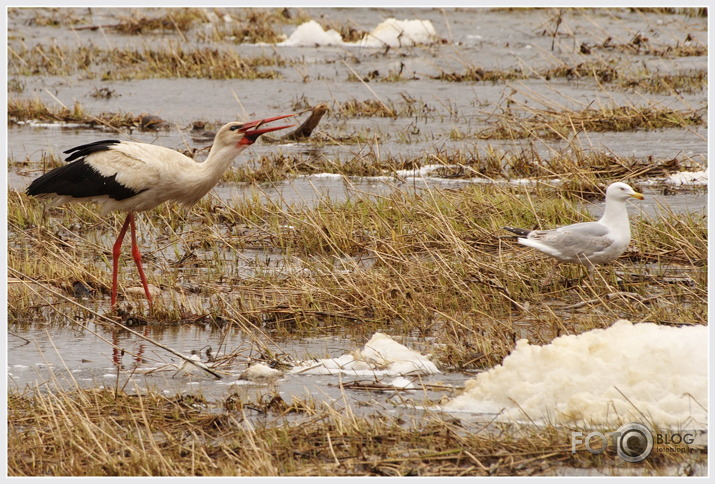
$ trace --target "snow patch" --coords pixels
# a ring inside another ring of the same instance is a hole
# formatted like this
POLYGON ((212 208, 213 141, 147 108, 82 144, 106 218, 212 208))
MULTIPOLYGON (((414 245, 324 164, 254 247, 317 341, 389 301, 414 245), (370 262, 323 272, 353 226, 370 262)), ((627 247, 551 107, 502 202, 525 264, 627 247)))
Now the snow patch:
POLYGON ((395 388, 406 389, 414 389, 415 387, 414 383, 408 379, 404 377, 400 376, 393 379, 389 384, 391 386, 395 388))
POLYGON ((359 42, 360 47, 383 47, 387 45, 391 47, 400 47, 421 44, 433 44, 437 39, 437 34, 430 20, 397 20, 394 18, 389 18, 381 23, 376 27, 359 42))
POLYGON ((666 178, 665 183, 676 185, 707 185, 708 181, 708 174, 707 170, 693 172, 687 171, 680 172, 672 174, 666 178))
POLYGON ((257 363, 252 365, 239 376, 239 379, 257 382, 263 382, 275 380, 283 376, 283 372, 279 370, 270 367, 262 363, 257 363))
POLYGON ((329 173, 315 173, 317 174, 313 174, 305 176, 307 178, 311 178, 309 177, 316 178, 335 178, 333 179, 343 178, 343 174, 329 173))
POLYGON ((322 26, 313 20, 311 20, 302 24, 284 41, 277 44, 279 46, 315 46, 338 45, 343 45, 344 42, 339 32, 332 29, 325 31, 322 26))
POLYGON ((381 333, 375 333, 362 350, 343 355, 339 357, 303 362, 294 367, 290 372, 304 374, 333 374, 342 373, 361 376, 374 376, 423 375, 439 373, 437 367, 425 356, 395 341, 388 335, 381 333))
POLYGON ((352 46, 381 48, 386 46, 395 47, 410 46, 420 44, 431 44, 437 41, 438 37, 430 20, 397 20, 393 18, 389 18, 378 25, 369 33, 356 43, 346 43, 338 31, 331 29, 326 31, 320 24, 313 20, 301 24, 285 41, 279 42, 277 46, 305 46, 309 47, 318 46, 352 46))
POLYGON ((86 124, 74 122, 57 122, 51 123, 38 121, 34 120, 24 121, 21 120, 16 122, 19 125, 26 125, 38 128, 50 128, 48 129, 57 128, 65 129, 72 128, 81 128, 86 127, 86 124))
POLYGON ((455 165, 449 165, 434 164, 423 166, 417 169, 396 170, 394 175, 401 177, 424 177, 428 176, 433 172, 441 168, 448 168, 455 165))
POLYGON ((570 423, 603 424, 617 418, 625 422, 642 421, 645 414, 649 422, 662 426, 698 429, 707 427, 707 353, 708 331, 707 326, 667 327, 649 323, 635 324, 621 319, 608 329, 597 329, 578 335, 561 336, 544 346, 531 345, 525 340, 518 341, 515 350, 498 366, 466 382, 464 393, 445 404, 441 409, 451 412, 499 413, 502 420, 548 422, 557 424, 570 423))

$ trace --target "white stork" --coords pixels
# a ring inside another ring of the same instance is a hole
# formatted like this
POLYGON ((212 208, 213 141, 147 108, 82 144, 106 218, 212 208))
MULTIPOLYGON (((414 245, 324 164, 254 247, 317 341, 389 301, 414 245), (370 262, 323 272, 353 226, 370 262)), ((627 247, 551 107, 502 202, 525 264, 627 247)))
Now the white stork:
POLYGON ((206 160, 200 163, 176 151, 165 147, 143 143, 113 140, 103 140, 76 147, 63 152, 70 155, 66 160, 71 163, 48 172, 33 181, 27 189, 27 194, 52 200, 51 207, 71 201, 96 201, 102 206, 102 215, 114 210, 129 212, 113 247, 113 268, 111 302, 112 307, 116 307, 118 265, 121 247, 127 228, 131 226, 132 252, 148 302, 153 303, 141 262, 141 256, 136 240, 134 212, 149 210, 166 201, 175 201, 187 206, 193 205, 215 186, 236 157, 262 134, 290 127, 294 125, 261 128, 262 124, 293 116, 289 114, 245 123, 237 122, 228 123, 219 130, 206 160))

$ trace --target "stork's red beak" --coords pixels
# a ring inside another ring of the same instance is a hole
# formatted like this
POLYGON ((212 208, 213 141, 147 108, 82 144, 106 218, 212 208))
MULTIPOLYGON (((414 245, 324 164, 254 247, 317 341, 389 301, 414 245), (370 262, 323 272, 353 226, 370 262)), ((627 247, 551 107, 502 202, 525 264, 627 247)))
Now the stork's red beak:
POLYGON ((287 125, 257 129, 261 126, 267 123, 278 120, 294 116, 296 114, 290 114, 288 115, 283 115, 245 123, 241 127, 240 131, 245 133, 244 136, 240 142, 242 144, 251 144, 256 141, 257 138, 263 134, 270 132, 296 126, 294 125, 287 125))

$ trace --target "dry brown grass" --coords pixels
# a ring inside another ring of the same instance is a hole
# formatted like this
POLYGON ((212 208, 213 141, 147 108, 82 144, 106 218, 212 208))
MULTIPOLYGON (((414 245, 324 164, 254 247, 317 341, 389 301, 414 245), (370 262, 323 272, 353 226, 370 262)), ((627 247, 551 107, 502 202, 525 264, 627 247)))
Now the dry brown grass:
MULTIPOLYGON (((298 401, 288 404, 276 395, 266 394, 257 402, 232 394, 223 402, 208 402, 199 395, 165 396, 158 392, 127 393, 102 390, 77 390, 69 392, 11 393, 9 397, 8 470, 11 476, 429 476, 496 476, 555 475, 562 468, 619 472, 619 460, 611 450, 596 457, 582 449, 572 455, 570 445, 570 428, 495 425, 465 426, 458 421, 431 414, 418 418, 358 417, 352 411, 313 401, 298 401)), ((706 449, 692 445, 688 455, 653 453, 645 462, 629 467, 648 475, 661 466, 707 464, 706 449)))
MULTIPOLYGON (((168 205, 142 217, 140 229, 151 242, 144 243, 150 283, 165 289, 153 312, 142 314, 159 324, 184 320, 187 314, 261 326, 278 335, 315 335, 340 329, 353 337, 362 337, 387 326, 395 333, 438 336, 448 349, 436 355, 447 368, 492 367, 513 349, 514 320, 531 322, 537 342, 547 342, 556 335, 605 326, 625 316, 635 321, 680 321, 701 325, 707 316, 706 264, 707 245, 705 217, 668 214, 654 221, 635 219, 633 249, 619 262, 598 270, 598 278, 572 285, 585 274, 578 267, 564 266, 556 283, 544 289, 539 286, 551 269, 551 261, 504 238, 503 225, 547 228, 590 219, 573 206, 583 187, 560 194, 545 186, 523 188, 482 184, 457 191, 396 192, 388 196, 337 202, 325 199, 313 207, 276 205, 253 199, 234 206, 206 199, 189 213, 168 205), (263 251, 286 262, 272 269, 257 263, 248 277, 236 261, 247 248, 263 251), (579 311, 563 313, 559 307, 583 303, 579 311), (615 299, 601 296, 616 291, 615 299), (646 262, 658 265, 646 271, 646 262), (673 281, 660 281, 664 274, 673 281)), ((107 304, 109 250, 119 220, 102 220, 88 207, 74 205, 50 211, 52 218, 42 217, 39 202, 11 192, 9 213, 10 245, 8 260, 19 281, 10 286, 10 321, 33 320, 47 303, 54 301, 59 309, 68 304, 48 294, 43 298, 29 290, 25 283, 35 279, 72 297, 77 281, 95 293, 87 304, 97 310, 107 304)), ((120 284, 138 284, 129 264, 120 278, 120 284)), ((66 325, 61 316, 51 316, 66 325)))

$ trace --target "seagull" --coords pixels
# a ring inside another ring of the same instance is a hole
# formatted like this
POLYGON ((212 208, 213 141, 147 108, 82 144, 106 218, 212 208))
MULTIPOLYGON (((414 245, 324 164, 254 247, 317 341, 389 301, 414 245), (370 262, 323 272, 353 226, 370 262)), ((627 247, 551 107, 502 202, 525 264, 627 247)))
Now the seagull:
POLYGON ((152 209, 167 201, 174 201, 190 207, 208 193, 217 183, 236 157, 262 134, 294 126, 261 127, 266 123, 294 116, 290 114, 249 122, 230 122, 219 130, 206 160, 200 163, 172 149, 152 144, 114 140, 105 140, 89 143, 66 150, 68 164, 48 172, 33 181, 25 191, 28 195, 51 200, 50 207, 73 201, 94 201, 101 205, 103 215, 111 211, 120 211, 128 213, 113 247, 113 264, 111 306, 116 307, 117 291, 118 263, 123 240, 128 228, 131 228, 132 252, 148 302, 152 305, 152 299, 141 262, 141 255, 137 245, 134 213, 152 209))
MULTIPOLYGON (((619 257, 629 245, 631 236, 629 221, 625 202, 632 197, 643 201, 644 196, 625 183, 617 182, 609 185, 606 192, 604 213, 598 221, 578 223, 549 230, 531 230, 509 227, 503 228, 520 236, 519 243, 536 249, 554 258, 556 263, 572 263, 586 266, 591 276, 596 264, 605 264, 619 257)), ((547 285, 553 276, 553 272, 541 285, 547 285)))

